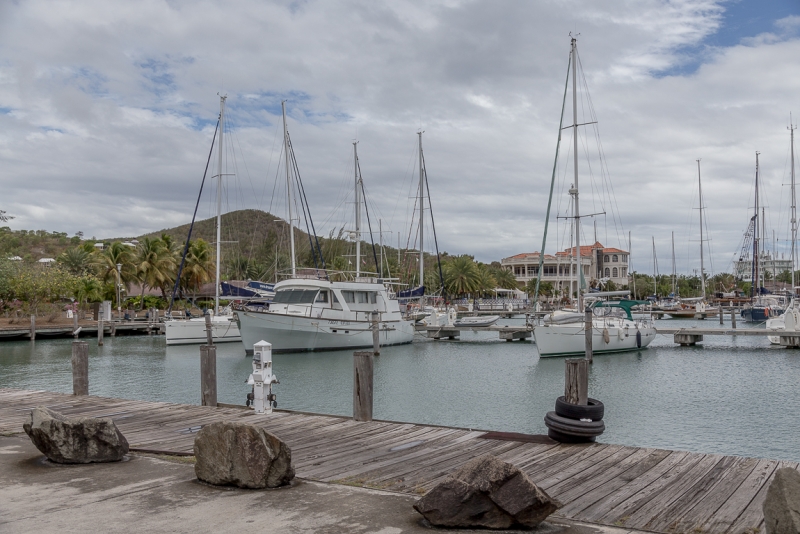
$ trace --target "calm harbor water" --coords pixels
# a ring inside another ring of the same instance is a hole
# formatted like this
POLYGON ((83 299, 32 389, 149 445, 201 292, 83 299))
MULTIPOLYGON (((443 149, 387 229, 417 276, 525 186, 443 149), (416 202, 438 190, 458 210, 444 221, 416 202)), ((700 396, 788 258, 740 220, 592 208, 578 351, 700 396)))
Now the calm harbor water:
MULTIPOLYGON (((769 346, 765 337, 707 337, 700 347, 676 347, 669 336, 659 336, 649 349, 629 353, 596 356, 590 371, 589 394, 606 404, 606 431, 598 441, 636 446, 719 453, 800 461, 800 351, 769 346)), ((411 345, 384 348, 375 362, 375 418, 527 433, 547 433, 542 419, 563 392, 564 358, 539 359, 534 343, 498 341, 495 334, 466 332, 459 341, 429 341, 421 337, 411 345)), ((90 394, 112 397, 199 404, 199 350, 197 346, 166 347, 163 336, 106 337, 101 348, 90 338, 90 394)), ((281 383, 275 387, 280 408, 341 415, 352 415, 352 352, 274 354, 274 370, 281 383)), ((0 387, 71 392, 70 339, 64 339, 0 342, 0 387)), ((238 342, 218 345, 219 402, 243 404, 249 387, 244 384, 251 370, 251 362, 238 342)), ((659 320, 662 326, 719 326, 716 319, 703 321, 659 320)))

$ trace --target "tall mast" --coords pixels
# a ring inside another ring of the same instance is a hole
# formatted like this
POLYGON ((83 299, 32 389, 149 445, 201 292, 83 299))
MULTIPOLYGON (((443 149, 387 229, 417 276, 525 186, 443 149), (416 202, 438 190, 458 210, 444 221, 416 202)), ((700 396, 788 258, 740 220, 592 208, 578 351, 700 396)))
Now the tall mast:
POLYGON ((675 254, 674 231, 672 233, 672 293, 674 298, 676 295, 676 269, 675 254))
MULTIPOLYGON (((761 211, 762 215, 761 220, 762 221, 761 228, 762 233, 761 246, 761 254, 759 260, 760 262, 765 264, 766 254, 766 245, 767 243, 765 226, 766 228, 765 206, 761 206, 761 211)), ((766 287, 766 275, 767 269, 765 265, 761 265, 761 287, 766 287)))
POLYGON ((787 128, 790 130, 791 146, 791 232, 791 276, 792 294, 794 297, 795 277, 796 253, 797 228, 796 211, 795 180, 794 149, 793 133, 796 128, 791 122, 791 113, 790 116, 790 126, 787 128))
POLYGON ((699 207, 700 215, 700 250, 701 272, 700 270, 701 278, 701 294, 704 299, 706 295, 705 276, 704 266, 703 235, 703 203, 700 168, 700 159, 697 160, 698 172, 698 181, 699 197, 700 209, 699 207))
POLYGON ((289 143, 286 116, 285 101, 282 101, 283 131, 284 129, 284 148, 286 172, 287 196, 289 223, 289 230, 291 254, 291 264, 292 278, 296 277, 296 268, 295 247, 293 219, 293 190, 290 178, 290 170, 289 143))
POLYGON ((652 236, 653 258, 653 269, 654 277, 653 275, 654 283, 654 296, 658 297, 657 296, 657 266, 656 251, 654 239, 654 236, 652 236))
POLYGON ((356 277, 360 276, 361 253, 360 248, 361 242, 360 238, 361 228, 361 192, 359 187, 360 185, 357 150, 357 141, 353 141, 354 153, 355 193, 355 217, 356 251, 356 277))
POLYGON ((573 128, 574 134, 573 138, 574 144, 573 152, 574 154, 574 201, 575 233, 575 247, 577 311, 582 311, 582 305, 580 288, 581 270, 580 235, 580 218, 578 188, 578 150, 577 95, 576 67, 577 59, 577 43, 574 37, 571 40, 571 47, 573 106, 573 128))
POLYGON ((753 259, 753 278, 752 283, 754 290, 752 297, 758 293, 759 277, 759 219, 758 221, 759 213, 758 178, 759 176, 759 153, 757 150, 756 155, 756 168, 755 191, 755 205, 754 228, 753 259))
POLYGON ((633 298, 636 299, 635 274, 632 268, 632 246, 631 233, 629 230, 628 243, 628 269, 632 280, 633 292, 633 298))
POLYGON ((424 173, 422 155, 422 131, 418 132, 419 140, 419 223, 419 282, 420 286, 424 286, 424 255, 423 238, 424 234, 423 230, 424 210, 424 173))
POLYGON ((220 126, 218 164, 217 206, 216 229, 216 257, 215 280, 215 297, 214 314, 219 313, 220 279, 221 240, 221 230, 222 182, 223 143, 224 121, 224 106, 227 96, 220 95, 220 126))

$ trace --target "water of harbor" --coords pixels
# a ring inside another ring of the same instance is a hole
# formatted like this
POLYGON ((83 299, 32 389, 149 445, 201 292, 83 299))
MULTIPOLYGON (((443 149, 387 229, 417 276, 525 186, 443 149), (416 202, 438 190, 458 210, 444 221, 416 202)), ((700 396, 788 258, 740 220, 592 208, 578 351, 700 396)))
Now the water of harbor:
MULTIPOLYGON (((800 351, 770 346, 765 336, 708 337, 697 347, 677 347, 670 336, 659 336, 648 349, 627 353, 595 356, 590 372, 589 393, 606 404, 606 431, 598 441, 629 445, 800 461, 800 351)), ((384 348, 375 361, 374 418, 523 433, 547 433, 542 419, 564 388, 564 358, 539 359, 534 343, 499 341, 495 332, 464 332, 460 341, 432 341, 420 337, 411 345, 384 348)), ((166 347, 163 336, 106 337, 104 347, 89 339, 90 394, 110 397, 199 404, 199 350, 197 346, 166 347)), ((274 355, 274 368, 281 384, 274 386, 280 408, 338 415, 352 415, 352 351, 274 355)), ((71 392, 70 339, 39 339, 35 341, 0 341, 0 387, 71 392)), ((249 387, 244 385, 252 366, 240 342, 217 345, 219 402, 243 405, 249 387)), ((718 327, 718 320, 661 320, 656 325, 718 327)), ((502 319, 499 324, 511 324, 515 319, 502 319)))

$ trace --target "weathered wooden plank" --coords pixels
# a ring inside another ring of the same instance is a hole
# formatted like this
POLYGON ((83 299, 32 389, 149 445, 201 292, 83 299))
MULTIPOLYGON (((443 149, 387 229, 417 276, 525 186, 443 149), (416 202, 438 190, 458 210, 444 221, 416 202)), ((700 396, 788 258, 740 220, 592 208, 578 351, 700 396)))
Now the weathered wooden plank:
POLYGON ((589 483, 599 474, 612 469, 632 455, 639 454, 643 457, 647 454, 641 454, 641 449, 621 446, 611 454, 605 455, 614 447, 610 445, 606 450, 564 470, 559 474, 549 477, 547 481, 542 482, 541 487, 551 494, 557 496, 561 500, 569 500, 566 497, 562 499, 560 496, 578 486, 589 483), (576 470, 577 465, 581 466, 576 470))
POLYGON ((691 469, 683 473, 680 477, 674 478, 664 486, 663 490, 655 495, 631 515, 625 526, 631 528, 641 528, 650 523, 655 519, 662 515, 667 508, 693 486, 700 479, 720 462, 722 456, 716 455, 705 455, 691 469))
POLYGON ((747 507, 775 470, 779 462, 775 460, 759 460, 756 466, 730 497, 725 502, 700 528, 704 531, 723 532, 728 530, 747 507))
POLYGON ((554 455, 527 465, 523 468, 537 484, 543 487, 553 485, 572 473, 580 472, 583 467, 591 464, 592 459, 603 458, 612 454, 623 447, 619 445, 599 445, 588 447, 575 452, 572 447, 562 445, 561 450, 554 455), (581 465, 576 467, 576 463, 581 465))
POLYGON ((749 504, 737 518, 726 532, 732 534, 752 534, 758 526, 763 524, 763 505, 769 485, 774 477, 775 471, 784 467, 791 467, 797 469, 798 464, 794 462, 780 461, 768 478, 749 504))
POLYGON ((569 512, 563 512, 572 514, 584 521, 599 522, 601 518, 618 505, 640 492, 654 481, 658 479, 689 455, 686 451, 654 451, 667 453, 666 457, 653 465, 645 459, 633 468, 625 472, 613 482, 608 484, 611 493, 579 511, 577 505, 569 512))

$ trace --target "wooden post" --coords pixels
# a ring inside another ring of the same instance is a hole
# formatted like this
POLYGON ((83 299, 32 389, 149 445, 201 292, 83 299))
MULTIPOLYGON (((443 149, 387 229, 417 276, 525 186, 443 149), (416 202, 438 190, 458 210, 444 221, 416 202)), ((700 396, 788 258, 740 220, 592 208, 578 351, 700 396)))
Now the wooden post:
POLYGON ((34 341, 36 336, 36 316, 32 314, 30 317, 30 338, 33 342, 34 341))
POLYGON ((356 351, 354 354, 354 372, 353 395, 353 418, 357 421, 372 421, 373 409, 373 375, 374 353, 370 351, 356 351))
MULTIPOLYGON (((77 331, 78 325, 78 312, 77 307, 73 306, 73 332, 77 331)), ((77 337, 77 334, 74 336, 77 337)))
POLYGON ((379 323, 378 319, 379 315, 377 311, 373 311, 371 314, 371 323, 373 346, 373 351, 374 355, 379 356, 380 354, 379 323))
POLYGON ((719 324, 722 325, 724 324, 724 312, 722 307, 720 304, 719 309, 719 324))
POLYGON ((585 358, 589 363, 593 363, 593 348, 592 346, 593 342, 592 337, 593 333, 592 312, 591 308, 587 307, 585 311, 585 358))
POLYGON ((98 341, 98 346, 103 346, 104 344, 103 340, 104 332, 104 325, 102 317, 101 319, 98 319, 97 337, 98 341))
POLYGON ((731 310, 732 329, 736 329, 737 328, 736 323, 736 310, 734 309, 731 310))
POLYGON ((73 384, 73 395, 89 395, 88 358, 88 343, 84 341, 73 341, 72 346, 72 355, 71 359, 73 384))
POLYGON ((200 345, 201 376, 201 406, 217 406, 216 348, 214 345, 200 345))
POLYGON ((206 329, 207 343, 209 346, 213 346, 213 339, 212 330, 211 317, 210 313, 205 313, 205 325, 206 329))
POLYGON ((116 324, 115 322, 111 322, 110 325, 110 333, 111 337, 115 337, 116 329, 116 324))
POLYGON ((589 361, 585 359, 565 359, 565 399, 567 403, 579 405, 588 405, 588 367, 589 361))

